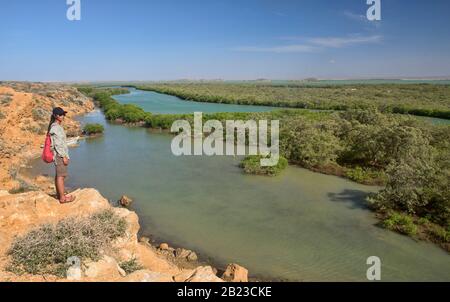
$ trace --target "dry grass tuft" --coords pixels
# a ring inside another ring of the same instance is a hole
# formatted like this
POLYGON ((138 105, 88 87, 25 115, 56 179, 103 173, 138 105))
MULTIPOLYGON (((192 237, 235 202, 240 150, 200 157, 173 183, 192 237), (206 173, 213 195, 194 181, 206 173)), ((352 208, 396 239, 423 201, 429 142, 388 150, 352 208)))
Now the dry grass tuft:
POLYGON ((117 216, 112 210, 106 210, 84 218, 68 218, 61 221, 55 225, 43 225, 21 237, 17 237, 9 249, 8 254, 11 258, 8 270, 19 275, 24 273, 35 274, 49 274, 64 277, 68 267, 67 262, 68 258, 75 256, 83 261, 89 259, 95 261, 99 260, 101 255, 101 251, 107 249, 113 240, 120 237, 125 233, 127 226, 126 220, 117 216))

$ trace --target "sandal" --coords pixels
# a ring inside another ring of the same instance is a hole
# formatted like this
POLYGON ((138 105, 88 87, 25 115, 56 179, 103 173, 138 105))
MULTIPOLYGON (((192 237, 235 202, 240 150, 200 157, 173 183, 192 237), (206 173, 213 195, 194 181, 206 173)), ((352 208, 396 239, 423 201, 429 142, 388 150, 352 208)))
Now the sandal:
POLYGON ((64 200, 65 201, 60 201, 61 204, 64 204, 74 202, 76 199, 76 197, 72 195, 65 195, 64 200))

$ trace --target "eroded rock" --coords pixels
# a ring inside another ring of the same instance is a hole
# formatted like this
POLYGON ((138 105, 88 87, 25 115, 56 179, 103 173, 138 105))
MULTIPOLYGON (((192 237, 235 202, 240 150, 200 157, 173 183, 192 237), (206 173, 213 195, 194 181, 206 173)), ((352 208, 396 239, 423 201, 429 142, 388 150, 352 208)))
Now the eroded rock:
POLYGON ((166 243, 161 243, 159 247, 160 250, 169 250, 169 245, 166 243))
POLYGON ((248 282, 248 270, 245 268, 236 264, 229 264, 226 269, 223 275, 222 274, 222 279, 229 282, 248 282))
POLYGON ((222 282, 224 281, 215 275, 211 266, 200 266, 202 267, 197 267, 193 272, 193 273, 189 278, 184 281, 188 282, 222 282))
POLYGON ((93 279, 118 279, 121 275, 119 271, 119 267, 117 261, 113 258, 108 256, 104 256, 100 261, 94 262, 86 263, 86 269, 84 273, 86 277, 93 279))
POLYGON ((125 195, 124 195, 119 199, 118 203, 123 207, 128 207, 132 204, 133 200, 132 199, 125 195))
POLYGON ((196 253, 190 250, 185 249, 181 248, 179 248, 175 250, 175 256, 178 258, 187 259, 185 260, 192 261, 197 261, 198 259, 196 253))

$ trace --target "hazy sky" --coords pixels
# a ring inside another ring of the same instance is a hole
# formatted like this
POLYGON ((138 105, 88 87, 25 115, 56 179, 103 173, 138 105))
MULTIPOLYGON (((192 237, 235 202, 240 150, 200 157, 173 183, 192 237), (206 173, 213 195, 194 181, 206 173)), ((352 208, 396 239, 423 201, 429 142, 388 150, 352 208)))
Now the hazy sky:
POLYGON ((0 80, 61 81, 125 80, 165 80, 186 78, 199 79, 254 79, 259 78, 282 79, 301 79, 307 77, 331 78, 384 77, 425 77, 450 75, 450 0, 382 0, 382 21, 372 23, 365 18, 368 7, 365 0, 155 0, 81 0, 81 21, 69 21, 66 17, 67 5, 65 0, 0 0, 0 80))

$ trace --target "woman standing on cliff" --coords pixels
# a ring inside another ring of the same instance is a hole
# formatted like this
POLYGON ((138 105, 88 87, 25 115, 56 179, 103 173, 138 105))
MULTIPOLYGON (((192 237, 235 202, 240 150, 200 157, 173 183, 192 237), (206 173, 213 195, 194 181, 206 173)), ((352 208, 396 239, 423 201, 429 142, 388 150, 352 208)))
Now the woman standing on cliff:
POLYGON ((68 167, 70 159, 69 154, 65 131, 64 130, 61 124, 62 124, 67 113, 66 111, 59 107, 53 109, 53 111, 48 129, 48 133, 50 134, 52 144, 52 148, 54 156, 54 161, 56 173, 55 176, 55 185, 57 193, 58 198, 61 204, 73 202, 76 198, 74 196, 66 195, 65 192, 65 179, 68 175, 68 167))

